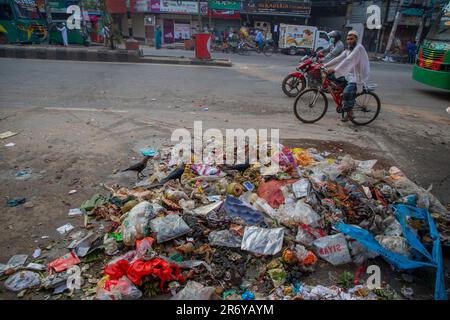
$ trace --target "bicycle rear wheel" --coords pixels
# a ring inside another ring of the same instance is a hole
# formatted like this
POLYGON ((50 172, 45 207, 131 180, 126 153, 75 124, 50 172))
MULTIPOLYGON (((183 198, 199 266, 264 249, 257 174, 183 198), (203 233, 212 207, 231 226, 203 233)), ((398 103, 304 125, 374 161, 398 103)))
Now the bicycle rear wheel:
POLYGON ((326 96, 321 90, 317 89, 308 89, 301 92, 297 97, 294 103, 294 113, 297 118, 301 121, 305 123, 313 123, 319 121, 326 113, 328 106, 328 101, 326 96))
POLYGON ((380 111, 381 107, 381 103, 379 97, 375 93, 371 92, 364 92, 357 95, 355 101, 355 105, 353 108, 353 117, 352 122, 357 125, 366 125, 374 121, 377 117, 380 111))

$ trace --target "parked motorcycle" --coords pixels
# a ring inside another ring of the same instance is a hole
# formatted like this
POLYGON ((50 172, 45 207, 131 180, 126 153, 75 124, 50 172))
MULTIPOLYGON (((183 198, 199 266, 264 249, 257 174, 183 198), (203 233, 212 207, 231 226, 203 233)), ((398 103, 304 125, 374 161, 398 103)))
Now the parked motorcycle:
POLYGON ((282 89, 285 94, 289 97, 296 97, 299 93, 305 89, 307 85, 311 88, 316 88, 321 82, 321 75, 320 71, 317 67, 320 63, 324 56, 322 52, 314 53, 310 55, 305 55, 300 61, 300 65, 296 69, 297 71, 292 72, 287 75, 284 79, 282 83, 282 89))

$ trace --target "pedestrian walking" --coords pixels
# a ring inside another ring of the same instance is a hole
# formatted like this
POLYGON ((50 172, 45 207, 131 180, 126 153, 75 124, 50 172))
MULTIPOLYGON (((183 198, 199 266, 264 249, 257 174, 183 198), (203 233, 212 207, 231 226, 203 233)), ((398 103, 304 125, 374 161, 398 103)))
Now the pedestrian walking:
POLYGON ((110 36, 110 31, 109 29, 105 24, 102 29, 102 35, 104 39, 104 46, 107 47, 108 47, 109 40, 110 36))
POLYGON ((65 25, 65 23, 61 23, 59 28, 58 26, 57 28, 59 32, 60 30, 62 38, 64 47, 67 47, 68 45, 68 38, 67 29, 65 25))
POLYGON ((417 47, 413 40, 411 40, 407 42, 408 59, 408 63, 412 64, 415 63, 415 59, 417 50, 417 47))
POLYGON ((156 49, 161 49, 162 39, 162 33, 161 29, 159 25, 156 26, 155 39, 155 45, 156 49))

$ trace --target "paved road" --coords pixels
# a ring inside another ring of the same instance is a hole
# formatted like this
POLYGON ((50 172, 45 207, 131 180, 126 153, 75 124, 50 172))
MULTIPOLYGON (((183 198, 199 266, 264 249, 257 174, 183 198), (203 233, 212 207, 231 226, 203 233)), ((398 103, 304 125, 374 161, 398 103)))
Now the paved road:
MULTIPOLYGON (((381 156, 405 170, 411 177, 426 187, 433 183, 434 191, 443 201, 450 201, 448 190, 450 182, 448 161, 449 149, 449 116, 444 109, 449 106, 450 97, 447 92, 426 87, 413 81, 410 76, 412 66, 372 62, 372 82, 379 84, 378 93, 382 100, 383 110, 378 120, 370 126, 361 128, 339 123, 337 114, 330 108, 324 119, 314 125, 304 125, 295 120, 292 113, 293 100, 284 96, 280 89, 280 83, 284 75, 295 66, 298 57, 279 55, 267 57, 253 53, 248 56, 229 55, 236 61, 232 68, 145 64, 97 63, 1 59, 0 64, 0 106, 3 114, 27 109, 48 110, 43 108, 72 108, 72 112, 82 112, 86 109, 124 110, 130 118, 140 114, 151 116, 153 126, 163 125, 163 129, 173 129, 180 126, 192 127, 193 120, 205 120, 204 125, 220 128, 257 127, 261 126, 280 128, 283 138, 317 139, 348 142, 371 151, 374 156, 381 156)), ((1 127, 6 127, 6 123, 2 120, 1 127)))
MULTIPOLYGON (((265 57, 253 54, 244 57, 232 56, 235 62, 232 68, 170 65, 0 59, 0 133, 9 130, 20 133, 16 136, 2 141, 0 148, 0 197, 26 197, 33 207, 2 208, 0 240, 0 261, 7 261, 13 254, 33 252, 36 247, 56 246, 59 250, 51 260, 65 253, 66 245, 55 229, 68 222, 67 212, 101 190, 99 183, 133 185, 136 175, 114 172, 136 161, 139 148, 146 146, 158 147, 168 142, 174 129, 181 128, 192 129, 194 120, 203 120, 203 128, 279 128, 282 142, 292 146, 314 146, 321 150, 331 150, 337 155, 351 154, 358 159, 379 159, 383 167, 395 165, 402 169, 410 178, 426 188, 432 184, 434 194, 445 203, 450 203, 450 158, 450 116, 444 110, 448 107, 449 95, 445 92, 424 87, 410 79, 411 66, 380 63, 372 63, 373 81, 379 84, 378 92, 383 102, 382 113, 374 123, 363 128, 340 122, 336 113, 330 108, 327 115, 316 124, 306 125, 296 120, 292 111, 293 100, 282 95, 280 84, 284 75, 295 67, 298 57, 280 56, 265 57), (24 168, 31 172, 31 178, 24 181, 15 178, 16 171, 24 168), (9 148, 4 147, 5 142, 14 142, 17 146, 9 148), (68 195, 73 188, 77 193, 68 195)), ((82 226, 82 220, 70 219, 73 226, 82 226)), ((432 293, 432 280, 425 284, 432 293)))

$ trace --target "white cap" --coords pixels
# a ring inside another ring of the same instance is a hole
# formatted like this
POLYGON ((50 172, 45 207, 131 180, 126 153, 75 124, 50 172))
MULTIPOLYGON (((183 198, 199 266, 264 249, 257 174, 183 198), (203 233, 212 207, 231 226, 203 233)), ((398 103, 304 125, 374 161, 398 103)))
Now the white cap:
POLYGON ((359 38, 359 35, 357 31, 355 30, 350 30, 347 35, 353 35, 357 38, 359 38))

